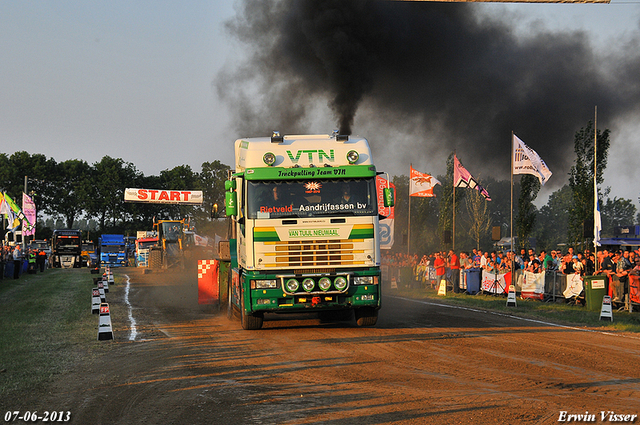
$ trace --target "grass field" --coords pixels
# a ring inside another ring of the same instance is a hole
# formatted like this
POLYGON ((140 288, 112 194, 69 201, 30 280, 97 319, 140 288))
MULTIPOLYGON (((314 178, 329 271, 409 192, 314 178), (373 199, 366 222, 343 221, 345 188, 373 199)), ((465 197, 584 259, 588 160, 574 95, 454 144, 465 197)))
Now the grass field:
POLYGON ((54 375, 63 372, 80 358, 85 358, 94 351, 100 352, 108 348, 105 344, 97 341, 98 316, 91 314, 91 290, 93 286, 93 277, 87 269, 49 269, 44 272, 32 275, 24 274, 18 280, 6 279, 0 280, 0 400, 7 400, 30 391, 41 385, 54 375))

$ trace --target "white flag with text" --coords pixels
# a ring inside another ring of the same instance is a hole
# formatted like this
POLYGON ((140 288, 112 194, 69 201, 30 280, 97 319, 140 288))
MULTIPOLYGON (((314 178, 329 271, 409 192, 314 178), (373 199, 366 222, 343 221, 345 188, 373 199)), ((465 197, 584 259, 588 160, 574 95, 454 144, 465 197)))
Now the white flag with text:
POLYGON ((535 151, 530 148, 513 133, 513 174, 531 174, 538 177, 543 186, 550 177, 551 177, 552 173, 545 163, 535 151))

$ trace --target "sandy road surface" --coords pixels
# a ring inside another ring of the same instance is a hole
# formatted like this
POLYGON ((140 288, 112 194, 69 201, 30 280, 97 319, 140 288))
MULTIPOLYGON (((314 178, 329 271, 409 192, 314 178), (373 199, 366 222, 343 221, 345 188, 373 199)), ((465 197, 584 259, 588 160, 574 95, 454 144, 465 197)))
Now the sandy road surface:
POLYGON ((243 331, 238 321, 229 321, 224 314, 214 314, 211 306, 198 306, 196 284, 173 274, 142 274, 137 270, 125 269, 115 272, 130 277, 129 299, 137 333, 132 342, 122 284, 109 293, 116 339, 107 355, 86 359, 71 372, 57 377, 34 409, 72 411, 72 424, 211 424, 354 423, 371 424, 394 423, 505 423, 557 423, 561 414, 595 414, 596 423, 603 423, 600 411, 640 415, 640 336, 591 332, 469 310, 398 298, 386 294, 377 327, 359 329, 353 322, 323 323, 313 316, 284 321, 278 316, 266 321, 262 331, 243 331))

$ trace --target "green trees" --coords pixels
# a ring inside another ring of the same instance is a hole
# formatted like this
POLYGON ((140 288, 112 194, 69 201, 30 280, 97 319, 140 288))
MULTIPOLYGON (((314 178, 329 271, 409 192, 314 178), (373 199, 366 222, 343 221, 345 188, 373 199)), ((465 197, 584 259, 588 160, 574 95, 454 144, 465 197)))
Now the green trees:
MULTIPOLYGON (((570 171, 569 184, 572 194, 572 202, 569 212, 568 242, 575 246, 582 246, 584 242, 584 231, 585 225, 593 221, 594 197, 594 142, 595 130, 593 124, 590 120, 587 125, 576 132, 574 139, 574 149, 576 156, 575 162, 570 171)), ((603 174, 606 169, 610 142, 609 137, 610 131, 606 130, 597 132, 597 149, 596 180, 599 185, 603 182, 603 174)))
POLYGON ((626 226, 632 224, 636 215, 636 206, 632 204, 632 201, 628 199, 614 197, 613 199, 608 198, 601 204, 602 228, 601 235, 612 236, 614 233, 614 228, 617 226, 626 226))
POLYGON ((537 177, 529 174, 521 176, 520 185, 520 192, 517 203, 517 214, 515 215, 514 224, 515 229, 514 234, 517 238, 517 247, 520 249, 528 245, 528 240, 534 228, 537 215, 537 210, 533 202, 537 196, 540 188, 540 183, 537 177))
POLYGON ((51 215, 63 217, 65 224, 67 228, 73 228, 75 220, 82 215, 90 199, 92 187, 91 180, 91 168, 89 164, 84 161, 73 159, 57 164, 55 173, 48 179, 49 183, 46 192, 47 196, 46 200, 43 204, 43 210, 51 215))
POLYGON ((92 172, 90 176, 92 184, 91 195, 85 208, 89 216, 93 217, 97 217, 100 228, 104 229, 107 224, 115 227, 118 221, 122 221, 127 216, 127 209, 124 203, 124 189, 131 186, 138 180, 141 175, 136 169, 133 164, 125 162, 121 159, 112 158, 108 156, 104 156, 101 160, 93 165, 92 172), (111 220, 110 224, 106 221, 111 220))
POLYGON ((465 202, 468 216, 467 220, 469 232, 469 235, 475 243, 475 248, 479 249, 481 240, 489 231, 491 227, 491 216, 488 210, 488 201, 477 191, 474 190, 467 194, 465 202))
POLYGON ((192 217, 201 223, 208 223, 212 205, 217 202, 223 209, 224 199, 224 183, 230 168, 219 161, 202 163, 202 172, 193 171, 189 165, 183 165, 161 171, 160 175, 146 176, 136 169, 135 165, 118 158, 107 156, 91 165, 82 160, 73 159, 58 163, 52 158, 20 151, 10 155, 0 153, 0 189, 20 203, 26 175, 28 179, 28 191, 33 193, 41 224, 45 221, 42 216, 48 216, 47 222, 50 226, 74 228, 83 223, 96 223, 100 232, 111 231, 134 234, 136 230, 151 230, 153 218, 179 218, 192 217), (181 190, 203 190, 205 203, 202 207, 153 204, 124 203, 124 190, 128 187, 181 190))
POLYGON ((552 193, 549 198, 548 203, 540 208, 536 222, 536 229, 534 234, 537 239, 539 246, 549 249, 554 248, 561 243, 566 243, 567 239, 569 218, 569 212, 572 206, 572 194, 571 189, 567 183, 562 188, 552 193))

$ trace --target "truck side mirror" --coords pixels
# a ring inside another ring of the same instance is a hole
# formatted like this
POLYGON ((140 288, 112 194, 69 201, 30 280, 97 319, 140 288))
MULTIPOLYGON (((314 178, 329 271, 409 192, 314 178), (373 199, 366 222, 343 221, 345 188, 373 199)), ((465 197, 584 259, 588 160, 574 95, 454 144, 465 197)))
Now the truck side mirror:
POLYGON ((395 203, 394 200, 395 198, 394 193, 394 189, 392 188, 384 188, 383 190, 384 206, 387 207, 393 207, 395 203))
POLYGON ((234 192, 225 192, 225 203, 226 215, 229 216, 236 216, 237 214, 237 192, 233 191, 234 192))

